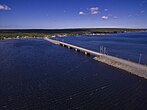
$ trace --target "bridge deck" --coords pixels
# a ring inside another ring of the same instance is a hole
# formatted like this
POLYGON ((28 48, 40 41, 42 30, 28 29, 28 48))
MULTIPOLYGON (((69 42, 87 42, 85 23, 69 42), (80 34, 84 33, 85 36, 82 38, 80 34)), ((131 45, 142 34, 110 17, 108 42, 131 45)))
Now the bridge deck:
POLYGON ((93 55, 98 56, 104 55, 102 54, 98 52, 97 52, 87 49, 80 47, 70 44, 63 42, 50 39, 45 38, 47 39, 46 40, 55 44, 61 45, 60 44, 71 47, 72 48, 77 49, 81 51, 86 52, 93 55))

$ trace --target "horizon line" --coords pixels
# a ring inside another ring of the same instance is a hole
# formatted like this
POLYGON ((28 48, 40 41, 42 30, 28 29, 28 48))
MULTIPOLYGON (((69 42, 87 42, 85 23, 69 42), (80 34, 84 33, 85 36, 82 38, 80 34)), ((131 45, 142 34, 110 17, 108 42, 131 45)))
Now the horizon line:
POLYGON ((75 29, 143 29, 147 30, 147 28, 135 28, 127 27, 129 28, 125 27, 96 27, 98 28, 94 27, 90 27, 82 28, 83 27, 79 28, 78 27, 76 28, 0 28, 0 30, 62 30, 75 29))

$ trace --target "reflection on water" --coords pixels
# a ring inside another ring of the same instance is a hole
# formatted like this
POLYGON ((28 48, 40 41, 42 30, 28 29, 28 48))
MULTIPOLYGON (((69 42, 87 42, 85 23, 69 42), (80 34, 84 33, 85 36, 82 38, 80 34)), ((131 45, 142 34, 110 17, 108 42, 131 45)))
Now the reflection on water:
MULTIPOLYGON (((0 110, 36 110, 40 109, 45 110, 68 110, 66 109, 75 110, 98 110, 102 109, 109 110, 136 110, 134 109, 143 110, 147 110, 147 82, 146 80, 106 65, 95 61, 90 57, 88 57, 82 54, 50 43, 44 40, 40 39, 22 39, 20 40, 10 40, 0 41, 0 110)), ((86 41, 82 41, 86 44, 91 44, 86 41)), ((79 39, 85 38, 81 37, 76 37, 79 39)))

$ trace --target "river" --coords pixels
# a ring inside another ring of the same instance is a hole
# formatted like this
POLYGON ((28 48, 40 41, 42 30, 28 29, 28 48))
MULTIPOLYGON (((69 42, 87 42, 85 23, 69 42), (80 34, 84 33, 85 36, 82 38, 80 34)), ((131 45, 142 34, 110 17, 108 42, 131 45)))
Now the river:
MULTIPOLYGON (((93 60, 92 57, 85 56, 84 54, 73 51, 48 42, 42 39, 19 39, 15 40, 6 40, 0 41, 0 110, 41 110, 39 109, 46 110, 136 110, 147 110, 147 80, 144 79, 104 64, 93 60)), ((107 53, 111 55, 118 55, 119 57, 128 58, 137 62, 137 60, 139 53, 142 53, 142 59, 141 63, 147 64, 147 42, 146 33, 129 33, 125 34, 120 34, 101 36, 78 36, 59 38, 54 38, 60 40, 94 50, 99 51, 99 46, 103 45, 103 46, 107 47, 107 53), (135 56, 132 58, 133 54, 135 56)))

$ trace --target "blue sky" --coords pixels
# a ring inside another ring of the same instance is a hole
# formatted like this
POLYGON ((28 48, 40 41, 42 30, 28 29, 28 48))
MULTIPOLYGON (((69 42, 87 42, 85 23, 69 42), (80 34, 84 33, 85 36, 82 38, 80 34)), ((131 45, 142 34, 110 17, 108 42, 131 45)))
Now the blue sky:
POLYGON ((147 28, 147 0, 0 0, 0 28, 3 29, 20 29, 18 28, 25 29, 51 29, 72 28, 106 28, 104 27, 113 28, 113 27, 117 28, 121 27, 126 28, 147 28))

